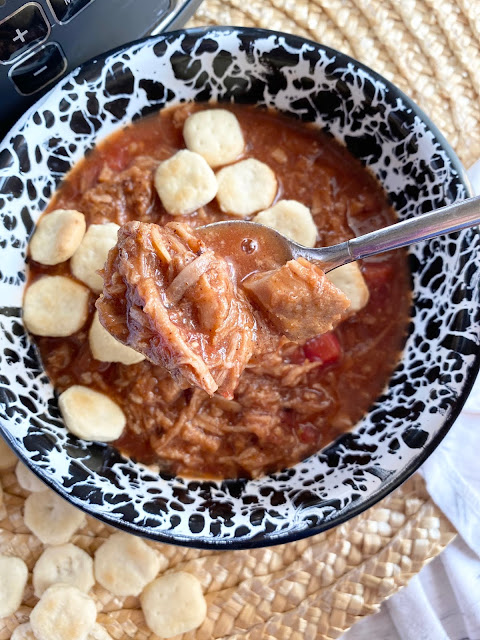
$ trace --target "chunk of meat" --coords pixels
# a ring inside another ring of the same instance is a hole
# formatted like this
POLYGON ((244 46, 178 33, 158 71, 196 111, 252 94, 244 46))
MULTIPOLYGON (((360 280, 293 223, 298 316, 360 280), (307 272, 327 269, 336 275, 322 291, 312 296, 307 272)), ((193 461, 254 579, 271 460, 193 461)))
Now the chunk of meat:
POLYGON ((140 156, 134 160, 128 168, 118 173, 114 172, 107 167, 103 169, 96 186, 86 190, 81 199, 81 206, 90 214, 90 223, 103 224, 107 222, 114 222, 120 225, 124 224, 133 217, 137 220, 148 221, 157 196, 154 184, 153 175, 160 162, 153 158, 145 156, 140 156))
POLYGON ((169 223, 164 227, 135 221, 124 225, 118 233, 118 244, 110 251, 104 270, 104 294, 96 301, 100 322, 116 339, 142 353, 154 363, 163 365, 180 384, 200 387, 210 394, 217 392, 228 398, 232 397, 240 375, 254 350, 257 325, 252 309, 243 292, 237 288, 227 262, 205 246, 185 224, 169 223))
POLYGON ((292 341, 303 342, 314 336, 331 330, 339 323, 350 303, 346 295, 331 283, 320 268, 302 258, 291 260, 280 268, 250 275, 242 283, 248 294, 267 315, 274 327, 292 341))

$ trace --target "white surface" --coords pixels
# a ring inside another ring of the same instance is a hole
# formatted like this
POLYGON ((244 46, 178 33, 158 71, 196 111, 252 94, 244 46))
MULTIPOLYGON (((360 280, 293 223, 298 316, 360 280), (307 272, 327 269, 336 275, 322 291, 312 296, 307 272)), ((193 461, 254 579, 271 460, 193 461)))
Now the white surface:
MULTIPOLYGON (((421 469, 431 496, 457 529, 460 535, 403 589, 382 604, 380 612, 363 620, 342 636, 342 640, 480 640, 480 381, 479 377, 459 419, 437 449, 424 464, 421 469)), ((480 193, 480 160, 468 173, 476 193, 480 193)))

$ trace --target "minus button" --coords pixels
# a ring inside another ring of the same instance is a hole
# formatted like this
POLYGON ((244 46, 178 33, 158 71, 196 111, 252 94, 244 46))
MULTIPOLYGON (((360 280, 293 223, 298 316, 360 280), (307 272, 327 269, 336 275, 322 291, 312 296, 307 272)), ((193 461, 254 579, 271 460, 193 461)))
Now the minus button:
POLYGON ((62 75, 65 71, 67 67, 67 61, 60 46, 56 43, 48 43, 32 55, 13 66, 10 71, 9 76, 15 87, 18 92, 23 95, 30 95, 39 91, 62 75))
POLYGON ((34 75, 35 77, 42 73, 49 68, 47 67, 49 66, 45 65, 33 73, 33 77, 34 75))

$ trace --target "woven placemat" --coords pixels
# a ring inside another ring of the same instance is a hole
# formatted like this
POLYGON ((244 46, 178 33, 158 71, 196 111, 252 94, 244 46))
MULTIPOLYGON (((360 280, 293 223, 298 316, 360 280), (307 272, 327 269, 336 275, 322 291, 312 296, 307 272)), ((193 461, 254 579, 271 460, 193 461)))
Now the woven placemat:
POLYGON ((477 0, 204 0, 188 26, 221 25, 253 26, 294 33, 332 47, 352 56, 392 81, 404 91, 426 112, 442 131, 467 168, 480 158, 480 5, 477 0))
MULTIPOLYGON (((416 475, 376 506, 337 528, 308 539, 271 548, 225 552, 202 551, 157 543, 149 543, 163 554, 169 564, 164 571, 181 570, 190 572, 200 580, 207 602, 207 618, 201 627, 180 637, 184 640, 323 640, 336 638, 358 620, 377 611, 382 601, 400 588, 455 537, 454 528, 433 503, 420 476, 416 475)), ((0 640, 8 640, 16 627, 29 619, 30 613, 37 600, 33 593, 31 571, 45 547, 26 527, 23 517, 24 500, 29 493, 19 487, 13 470, 0 472, 0 482, 3 487, 3 505, 0 498, 0 553, 20 557, 27 563, 30 574, 21 607, 11 616, 0 620, 0 640)), ((90 592, 98 608, 98 620, 115 640, 154 640, 158 638, 147 628, 138 597, 116 597, 97 583, 90 592)), ((92 555, 114 530, 89 516, 86 524, 70 541, 92 555)))

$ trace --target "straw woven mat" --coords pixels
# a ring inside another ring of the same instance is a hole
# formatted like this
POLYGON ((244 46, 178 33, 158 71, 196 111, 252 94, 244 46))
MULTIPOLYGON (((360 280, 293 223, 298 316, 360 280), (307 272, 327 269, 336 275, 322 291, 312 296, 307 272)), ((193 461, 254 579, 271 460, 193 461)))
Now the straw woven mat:
POLYGON ((252 26, 294 33, 332 47, 352 56, 392 81, 412 98, 432 119, 442 131, 467 168, 480 158, 480 0, 204 0, 188 26, 219 25, 252 26))
MULTIPOLYGON (((168 558, 168 570, 181 569, 193 573, 201 582, 208 604, 207 619, 200 628, 181 637, 185 640, 319 640, 337 638, 358 620, 377 611, 382 601, 400 588, 455 537, 455 529, 432 502, 420 476, 416 475, 375 507, 335 529, 306 540, 270 548, 217 553, 151 543, 168 558)), ((223 24, 264 27, 299 34, 348 53, 396 83, 424 109, 446 136, 467 168, 480 157, 480 3, 476 0, 216 0, 205 0, 188 26, 223 24)), ((0 500, 0 553, 22 557, 31 571, 44 547, 24 525, 22 513, 26 492, 18 486, 13 470, 0 472, 4 493, 3 508, 0 500)), ((97 604, 99 621, 114 639, 156 640, 146 625, 137 597, 117 598, 96 583, 91 593, 97 604)), ((86 526, 72 537, 72 542, 92 554, 113 530, 88 517, 86 526)), ((0 620, 0 640, 8 640, 15 626, 26 621, 35 602, 30 576, 21 607, 14 615, 0 620)))
MULTIPOLYGON (((200 580, 207 602, 207 619, 197 630, 183 635, 181 640, 319 640, 336 638, 358 620, 378 610, 382 601, 400 588, 455 537, 455 530, 430 499, 418 473, 376 506, 337 528, 309 539, 271 548, 224 552, 203 551, 147 542, 162 553, 168 562, 167 571, 179 569, 192 573, 200 580)), ((32 608, 36 603, 31 581, 31 572, 44 547, 23 523, 23 503, 28 493, 19 487, 13 470, 0 472, 0 481, 3 488, 3 506, 0 498, 0 553, 20 557, 27 563, 30 574, 21 607, 11 616, 0 620, 0 640, 8 640, 15 627, 28 620, 32 608)), ((115 597, 97 583, 90 592, 98 608, 98 620, 115 640, 159 640, 148 629, 137 597, 115 597)), ((74 535, 70 541, 92 555, 113 530, 88 516, 86 525, 74 535)))

